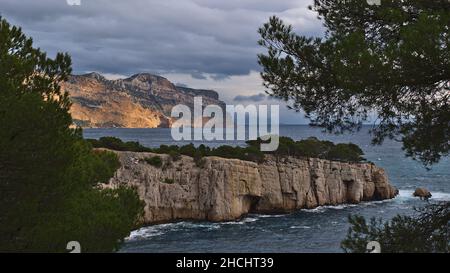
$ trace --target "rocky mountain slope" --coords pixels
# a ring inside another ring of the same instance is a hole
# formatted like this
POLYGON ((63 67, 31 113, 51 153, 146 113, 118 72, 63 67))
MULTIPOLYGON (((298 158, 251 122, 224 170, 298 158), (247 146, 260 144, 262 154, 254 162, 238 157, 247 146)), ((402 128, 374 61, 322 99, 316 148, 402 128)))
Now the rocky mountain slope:
POLYGON ((150 153, 118 152, 122 166, 111 180, 108 187, 127 185, 137 187, 140 197, 146 202, 144 222, 148 224, 190 219, 195 220, 226 221, 237 219, 248 213, 282 213, 304 208, 311 209, 318 206, 388 199, 395 197, 398 192, 389 182, 384 170, 370 163, 346 163, 317 159, 308 159, 286 158, 278 160, 271 156, 266 156, 266 161, 261 164, 245 161, 215 157, 207 157, 202 167, 198 167, 192 158, 184 156, 179 160, 173 162, 168 155, 160 155, 164 162, 162 168, 155 168, 141 159, 155 155, 150 153))
POLYGON ((85 75, 71 76, 69 80, 62 85, 62 89, 69 93, 73 104, 71 111, 74 121, 78 126, 100 128, 116 127, 129 128, 145 128, 170 127, 172 120, 170 116, 172 107, 178 104, 184 104, 193 109, 194 96, 202 96, 204 105, 214 104, 225 108, 225 103, 219 100, 217 92, 209 90, 199 90, 176 86, 168 80, 162 77, 146 73, 138 74, 125 79, 109 80, 97 73, 91 73, 85 75))

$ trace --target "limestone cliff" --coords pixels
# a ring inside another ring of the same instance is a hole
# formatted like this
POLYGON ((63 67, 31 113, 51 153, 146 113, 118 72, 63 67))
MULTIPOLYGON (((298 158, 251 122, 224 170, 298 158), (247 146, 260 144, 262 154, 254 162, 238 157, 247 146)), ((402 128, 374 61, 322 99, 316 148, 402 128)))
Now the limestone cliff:
POLYGON ((308 159, 286 158, 278 160, 270 156, 266 157, 266 162, 261 164, 233 159, 227 159, 209 156, 202 167, 197 167, 192 158, 184 156, 178 161, 173 162, 168 155, 161 155, 165 165, 158 169, 141 160, 154 154, 148 153, 118 152, 122 166, 111 180, 108 186, 113 187, 122 184, 136 186, 140 196, 146 203, 144 222, 148 224, 185 219, 219 221, 235 220, 250 212, 255 213, 274 213, 287 212, 304 208, 313 208, 324 205, 334 205, 346 203, 358 203, 362 201, 389 199, 396 196, 397 190, 390 185, 384 170, 369 163, 357 163, 353 164, 317 159, 308 159))
POLYGON ((225 103, 219 100, 219 96, 215 91, 207 90, 200 90, 176 86, 168 80, 162 77, 145 73, 137 74, 129 78, 116 80, 108 80, 97 72, 84 75, 71 76, 68 81, 62 84, 62 90, 69 92, 72 103, 71 113, 76 125, 83 127, 106 128, 110 127, 129 128, 147 128, 170 127, 172 121, 170 117, 171 109, 178 104, 184 104, 193 109, 194 96, 202 96, 204 106, 213 104, 225 108, 225 103))

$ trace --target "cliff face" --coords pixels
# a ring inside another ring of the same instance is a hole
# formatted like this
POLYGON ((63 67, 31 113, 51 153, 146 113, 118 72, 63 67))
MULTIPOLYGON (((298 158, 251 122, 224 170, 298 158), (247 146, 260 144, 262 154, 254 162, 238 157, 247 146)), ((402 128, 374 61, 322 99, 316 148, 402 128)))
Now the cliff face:
POLYGON ((305 159, 287 158, 279 160, 269 156, 264 164, 231 159, 212 157, 206 158, 205 163, 201 168, 197 167, 192 158, 184 156, 178 161, 172 163, 168 155, 160 155, 164 162, 163 168, 156 168, 141 161, 144 157, 155 156, 150 153, 119 152, 119 156, 122 166, 111 180, 109 186, 113 187, 122 184, 136 186, 140 196, 146 203, 144 222, 148 224, 185 219, 219 221, 235 220, 250 212, 255 213, 274 213, 287 212, 304 208, 313 208, 324 205, 333 205, 365 201, 389 199, 396 196, 397 190, 390 185, 384 170, 368 163, 352 164, 316 159, 305 159))
POLYGON ((73 103, 71 113, 75 123, 79 126, 83 127, 106 128, 104 127, 143 128, 170 127, 172 121, 170 117, 172 107, 178 104, 184 104, 193 109, 194 96, 202 96, 204 105, 214 104, 225 108, 225 103, 219 100, 219 96, 215 91, 207 90, 199 90, 176 86, 166 79, 162 77, 149 74, 138 74, 126 79, 108 80, 98 73, 93 73, 79 76, 71 76, 68 81, 62 84, 62 90, 67 91, 73 103))

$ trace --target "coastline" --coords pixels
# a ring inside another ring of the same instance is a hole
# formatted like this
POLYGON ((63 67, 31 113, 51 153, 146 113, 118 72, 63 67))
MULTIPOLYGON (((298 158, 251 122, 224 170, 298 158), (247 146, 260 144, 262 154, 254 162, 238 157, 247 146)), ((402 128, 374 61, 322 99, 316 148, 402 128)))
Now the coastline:
POLYGON ((199 168, 191 157, 183 156, 178 162, 172 162, 169 156, 158 154, 162 159, 164 167, 155 167, 143 162, 143 158, 157 155, 150 153, 117 152, 122 165, 106 187, 114 187, 124 185, 136 187, 141 198, 146 204, 143 225, 165 223, 182 220, 205 220, 215 222, 235 221, 248 214, 271 214, 290 213, 300 209, 313 209, 320 206, 348 204, 356 204, 364 201, 381 200, 393 198, 397 195, 397 191, 389 182, 384 170, 370 163, 347 163, 318 159, 276 158, 268 155, 265 163, 259 164, 254 162, 216 157, 206 157, 204 166, 199 168), (168 179, 172 183, 164 183, 168 179))
MULTIPOLYGON (((236 221, 216 223, 201 220, 168 222, 149 225, 131 232, 120 249, 120 252, 172 253, 177 252, 250 252, 257 253, 271 251, 282 253, 311 252, 342 252, 340 244, 349 230, 348 215, 360 215, 368 219, 375 217, 387 221, 398 215, 413 215, 416 209, 428 204, 411 196, 416 187, 426 187, 434 194, 429 202, 450 201, 450 191, 446 183, 450 177, 447 166, 450 162, 447 158, 427 172, 420 163, 404 157, 400 143, 388 140, 381 145, 372 145, 369 132, 370 126, 364 126, 360 132, 348 135, 325 134, 321 129, 308 126, 282 125, 279 134, 298 140, 312 136, 337 143, 355 143, 362 148, 368 161, 374 162, 388 173, 391 184, 400 189, 400 194, 394 199, 382 201, 363 202, 357 205, 350 204, 331 207, 320 207, 310 210, 300 209, 288 214, 278 215, 262 215, 248 214, 246 218, 236 221)), ((97 139, 104 136, 114 136, 126 141, 137 141, 147 147, 157 148, 161 145, 172 145, 169 129, 117 129, 92 129, 84 130, 84 137, 97 139)), ((207 144, 211 147, 217 147, 221 145, 242 146, 246 145, 244 141, 227 142, 216 141, 207 144)), ((191 141, 177 142, 177 145, 188 145, 191 141)), ((193 142, 197 147, 202 142, 193 142)))

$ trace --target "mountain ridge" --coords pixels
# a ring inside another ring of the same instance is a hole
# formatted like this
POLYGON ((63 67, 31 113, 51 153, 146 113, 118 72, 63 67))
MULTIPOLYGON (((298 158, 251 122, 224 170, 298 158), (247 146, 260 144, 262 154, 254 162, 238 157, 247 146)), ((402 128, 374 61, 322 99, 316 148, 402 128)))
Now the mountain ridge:
POLYGON ((219 99, 219 95, 216 91, 177 86, 164 77, 148 73, 139 73, 123 79, 109 80, 100 73, 93 72, 87 74, 70 76, 68 80, 62 84, 62 90, 68 92, 72 102, 71 112, 75 125, 86 128, 169 128, 174 120, 170 117, 172 108, 176 105, 183 104, 193 109, 195 96, 202 96, 204 106, 213 104, 225 109, 225 103, 219 99))

